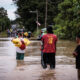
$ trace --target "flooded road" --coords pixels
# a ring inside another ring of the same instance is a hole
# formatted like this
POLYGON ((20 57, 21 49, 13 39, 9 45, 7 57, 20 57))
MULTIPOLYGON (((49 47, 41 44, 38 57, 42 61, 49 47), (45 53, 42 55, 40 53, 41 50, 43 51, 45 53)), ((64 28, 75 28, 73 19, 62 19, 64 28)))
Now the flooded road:
POLYGON ((74 51, 76 44, 75 42, 67 41, 58 41, 57 46, 56 61, 56 69, 52 70, 49 69, 49 66, 47 69, 43 69, 41 66, 40 62, 41 58, 40 53, 41 55, 40 50, 40 41, 31 41, 31 44, 27 47, 25 56, 24 61, 16 61, 16 51, 15 46, 10 42, 12 41, 0 41, 0 80, 78 80, 77 77, 77 70, 75 68, 75 59, 72 55, 73 50, 74 51))

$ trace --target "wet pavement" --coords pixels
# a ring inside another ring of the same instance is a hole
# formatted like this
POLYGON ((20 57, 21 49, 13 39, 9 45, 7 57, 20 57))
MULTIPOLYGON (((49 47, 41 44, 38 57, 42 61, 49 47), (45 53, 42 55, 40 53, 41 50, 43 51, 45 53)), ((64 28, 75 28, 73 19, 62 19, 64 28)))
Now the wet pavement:
POLYGON ((40 63, 41 58, 40 53, 40 41, 31 41, 31 44, 27 47, 24 61, 16 61, 16 51, 15 46, 10 42, 12 41, 7 41, 9 40, 5 41, 3 40, 2 42, 0 39, 0 80, 78 80, 77 77, 77 70, 75 68, 75 59, 72 55, 73 50, 74 51, 76 44, 75 42, 69 41, 58 41, 57 46, 56 61, 56 69, 52 70, 49 67, 49 65, 47 69, 43 69, 40 63))

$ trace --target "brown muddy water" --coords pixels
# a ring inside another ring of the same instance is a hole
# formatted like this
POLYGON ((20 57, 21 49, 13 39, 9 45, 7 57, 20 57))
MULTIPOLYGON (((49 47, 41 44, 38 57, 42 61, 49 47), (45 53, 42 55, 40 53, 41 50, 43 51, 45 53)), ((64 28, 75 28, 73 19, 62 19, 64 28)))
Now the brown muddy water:
POLYGON ((26 52, 24 61, 16 61, 16 51, 15 46, 11 43, 10 39, 9 41, 0 41, 0 80, 78 80, 77 75, 77 70, 75 68, 75 59, 72 54, 72 53, 74 50, 76 46, 76 43, 71 41, 63 41, 65 40, 58 41, 57 46, 56 61, 56 69, 52 70, 49 69, 49 66, 47 69, 43 69, 41 66, 40 62, 41 58, 40 53, 41 55, 40 50, 40 41, 31 41, 31 44, 26 48, 26 52))

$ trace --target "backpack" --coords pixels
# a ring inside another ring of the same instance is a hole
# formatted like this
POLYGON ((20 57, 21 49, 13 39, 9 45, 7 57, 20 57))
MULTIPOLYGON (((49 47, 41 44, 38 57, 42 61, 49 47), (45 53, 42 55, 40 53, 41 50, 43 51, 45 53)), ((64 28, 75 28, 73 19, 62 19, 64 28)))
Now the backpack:
POLYGON ((18 47, 22 50, 24 50, 26 47, 25 43, 23 43, 25 42, 21 40, 21 44, 22 43, 20 47, 18 47))

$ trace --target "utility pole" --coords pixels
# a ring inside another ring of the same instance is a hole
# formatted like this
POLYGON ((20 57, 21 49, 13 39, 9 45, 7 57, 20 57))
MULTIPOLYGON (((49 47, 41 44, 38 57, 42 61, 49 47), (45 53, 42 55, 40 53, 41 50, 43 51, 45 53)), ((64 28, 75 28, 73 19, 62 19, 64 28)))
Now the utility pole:
POLYGON ((37 35, 38 33, 38 10, 36 10, 37 18, 37 35))
POLYGON ((38 10, 34 11, 30 11, 30 13, 36 13, 36 17, 37 21, 36 20, 37 26, 37 35, 38 33, 38 10))
POLYGON ((46 0, 46 4, 45 13, 45 29, 47 26, 47 12, 48 0, 46 0))

